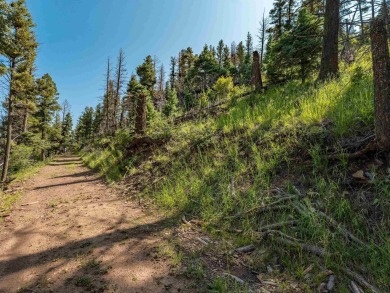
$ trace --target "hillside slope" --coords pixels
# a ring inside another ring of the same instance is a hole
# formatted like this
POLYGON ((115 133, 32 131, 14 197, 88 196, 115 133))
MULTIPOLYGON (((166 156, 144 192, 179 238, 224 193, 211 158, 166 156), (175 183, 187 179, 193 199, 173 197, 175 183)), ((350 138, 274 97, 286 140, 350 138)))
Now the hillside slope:
POLYGON ((249 265, 255 271, 289 275, 307 284, 309 293, 329 282, 329 275, 337 275, 334 292, 347 292, 352 281, 362 288, 376 292, 390 292, 388 277, 390 273, 390 203, 389 176, 385 167, 386 161, 384 154, 372 153, 352 159, 348 155, 364 148, 373 138, 373 93, 370 61, 362 58, 350 67, 344 68, 342 78, 320 85, 291 82, 281 86, 270 88, 266 92, 232 99, 179 123, 162 123, 150 126, 148 134, 151 140, 143 141, 125 132, 118 133, 114 139, 96 142, 94 146, 82 151, 84 160, 90 167, 97 169, 111 181, 121 180, 125 193, 138 199, 151 201, 169 214, 196 220, 205 229, 223 239, 233 239, 236 246, 255 243, 261 253, 252 258, 249 265))

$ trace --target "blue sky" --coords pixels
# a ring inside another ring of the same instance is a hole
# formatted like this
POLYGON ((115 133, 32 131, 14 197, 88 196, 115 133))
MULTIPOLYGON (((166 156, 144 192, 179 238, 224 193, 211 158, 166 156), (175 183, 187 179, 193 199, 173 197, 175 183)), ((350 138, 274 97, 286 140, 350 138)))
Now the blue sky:
POLYGON ((199 53, 205 43, 216 45, 221 38, 228 44, 244 40, 248 31, 253 35, 255 43, 259 21, 264 10, 268 13, 272 5, 272 0, 26 0, 30 11, 37 26, 36 31, 39 47, 37 62, 37 76, 49 73, 56 82, 61 100, 68 99, 72 107, 73 118, 77 118, 86 106, 95 106, 103 93, 105 68, 108 56, 115 61, 120 48, 124 50, 126 58, 126 66, 129 76, 136 68, 148 54, 158 57, 168 70, 170 56, 176 56, 182 48, 192 47, 195 53, 199 53))

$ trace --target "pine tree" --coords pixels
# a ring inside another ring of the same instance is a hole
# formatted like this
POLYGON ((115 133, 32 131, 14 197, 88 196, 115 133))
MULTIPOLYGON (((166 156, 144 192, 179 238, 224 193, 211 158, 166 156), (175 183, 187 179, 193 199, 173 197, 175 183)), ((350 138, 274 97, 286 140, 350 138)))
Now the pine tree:
POLYGON ((33 82, 32 71, 36 55, 37 44, 33 30, 34 26, 31 16, 27 8, 24 0, 13 1, 9 5, 3 0, 1 2, 2 14, 0 23, 1 29, 0 53, 7 61, 8 66, 1 65, 1 73, 5 73, 8 90, 9 89, 6 101, 7 109, 7 132, 3 167, 1 181, 5 182, 8 172, 10 154, 11 150, 12 134, 12 130, 15 104, 20 102, 20 98, 31 98, 31 96, 26 94, 26 90, 31 89, 33 82))
POLYGON ((177 95, 175 89, 166 88, 166 102, 163 109, 163 112, 166 117, 169 117, 173 115, 177 110, 178 100, 177 95))
POLYGON ((217 47, 217 58, 216 58, 218 62, 219 66, 219 68, 222 68, 223 64, 224 48, 225 46, 223 40, 220 40, 217 47))
POLYGON ((144 63, 137 67, 136 72, 140 79, 140 84, 142 85, 151 93, 156 82, 155 70, 154 69, 153 61, 152 57, 149 55, 144 59, 144 63))
POLYGON ((272 42, 267 54, 268 54, 267 75, 270 81, 274 83, 288 79, 300 78, 304 82, 309 75, 318 65, 318 61, 321 48, 321 42, 320 38, 321 34, 321 30, 316 17, 309 13, 306 8, 300 10, 298 17, 291 30, 283 33, 278 40, 272 42))
POLYGON ((176 80, 176 73, 177 59, 175 57, 171 57, 170 64, 170 74, 169 76, 170 80, 170 84, 171 88, 175 88, 176 80))
POLYGON ((245 50, 246 55, 249 56, 247 55, 251 56, 253 51, 253 42, 251 34, 248 32, 247 34, 245 50))
POLYGON ((242 42, 240 42, 237 47, 237 53, 236 53, 238 60, 238 64, 241 65, 244 63, 245 59, 245 50, 242 42))
MULTIPOLYGON (((62 123, 62 136, 68 138, 71 134, 72 129, 73 127, 73 123, 72 116, 70 112, 68 112, 65 116, 65 118, 62 123)), ((96 129, 97 131, 99 130, 97 129, 96 129)), ((100 104, 99 105, 100 107, 100 104)))
POLYGON ((128 117, 129 125, 134 125, 135 121, 136 114, 136 110, 138 97, 141 92, 143 89, 136 76, 132 75, 127 87, 127 96, 126 94, 127 100, 126 100, 128 111, 127 115, 128 117))
MULTIPOLYGON (((58 102, 58 94, 56 85, 49 74, 44 74, 41 78, 37 79, 36 83, 37 93, 37 111, 35 114, 35 116, 38 121, 38 129, 41 134, 41 138, 44 142, 46 140, 47 132, 54 115, 58 109, 60 111, 60 106, 58 102)), ((42 150, 42 160, 46 159, 45 158, 45 150, 42 150)))

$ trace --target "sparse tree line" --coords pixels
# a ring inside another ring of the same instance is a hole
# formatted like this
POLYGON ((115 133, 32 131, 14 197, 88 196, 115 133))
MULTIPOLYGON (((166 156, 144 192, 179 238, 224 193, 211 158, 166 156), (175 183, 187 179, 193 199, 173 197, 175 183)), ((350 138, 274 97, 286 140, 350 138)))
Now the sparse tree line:
POLYGON ((274 5, 267 18, 264 14, 259 23, 258 44, 255 49, 252 35, 248 33, 245 41, 228 45, 222 40, 215 46, 205 45, 199 54, 195 54, 191 47, 181 50, 177 56, 171 57, 169 68, 166 72, 164 65, 159 63, 157 57, 147 56, 142 64, 136 68, 137 75, 133 75, 127 80, 124 52, 120 50, 115 67, 109 59, 107 63, 104 97, 95 109, 87 107, 78 122, 76 129, 77 140, 83 144, 94 139, 113 135, 120 129, 125 129, 140 135, 145 134, 148 122, 154 119, 165 119, 187 111, 195 107, 206 107, 211 102, 234 94, 234 86, 243 87, 253 86, 257 91, 263 89, 263 81, 265 77, 267 85, 277 84, 297 79, 304 83, 309 80, 325 81, 339 76, 339 58, 348 63, 354 62, 356 49, 370 43, 369 34, 372 19, 380 16, 388 29, 388 3, 383 0, 302 0, 275 0, 274 5))
POLYGON ((35 37, 33 20, 26 6, 25 0, 16 0, 12 1, 0 0, 0 68, 1 90, 3 98, 4 115, 1 116, 0 133, 1 155, 3 160, 1 182, 5 183, 10 172, 15 172, 26 167, 35 161, 44 160, 49 155, 64 149, 70 145, 72 134, 72 117, 69 111, 71 106, 65 101, 60 113, 61 107, 58 101, 59 96, 55 82, 48 73, 38 78, 35 75, 35 61, 37 53, 38 44, 35 37))

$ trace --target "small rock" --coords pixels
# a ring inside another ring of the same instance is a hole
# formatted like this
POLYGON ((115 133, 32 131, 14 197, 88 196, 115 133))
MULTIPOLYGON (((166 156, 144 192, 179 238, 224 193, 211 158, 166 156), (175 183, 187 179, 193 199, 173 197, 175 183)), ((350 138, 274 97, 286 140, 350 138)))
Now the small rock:
POLYGON ((328 280, 327 286, 327 290, 331 291, 331 289, 332 291, 335 285, 335 275, 331 275, 328 280))

